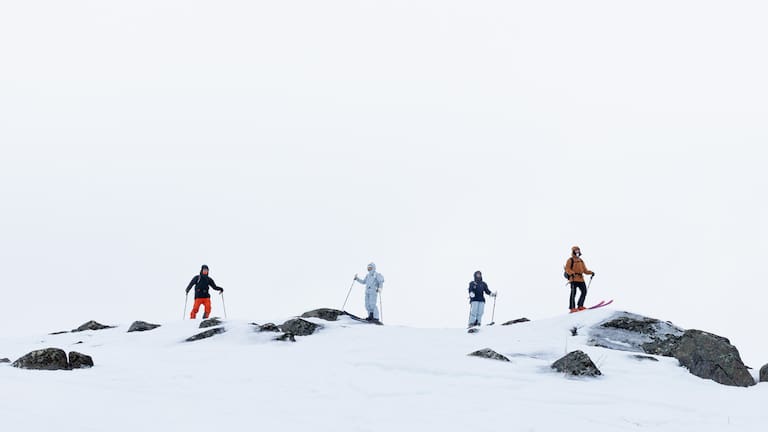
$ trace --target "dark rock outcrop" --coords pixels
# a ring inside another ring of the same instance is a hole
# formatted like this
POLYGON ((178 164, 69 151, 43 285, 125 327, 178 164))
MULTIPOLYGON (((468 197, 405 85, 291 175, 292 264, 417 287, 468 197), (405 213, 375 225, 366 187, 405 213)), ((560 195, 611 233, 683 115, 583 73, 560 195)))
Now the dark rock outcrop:
POLYGON ((508 362, 511 361, 506 357, 500 354, 489 348, 485 348, 468 354, 470 356, 478 357, 496 360, 508 362))
POLYGON ((723 385, 746 387, 754 385, 754 379, 740 357, 738 350, 725 338, 699 330, 686 330, 673 350, 673 356, 679 360, 680 364, 688 369, 692 374, 702 378, 713 380, 723 385))
POLYGON ((10 363, 10 360, 7 358, 0 358, 0 364, 6 363, 10 363))
POLYGON ((33 351, 16 360, 11 366, 24 369, 45 370, 69 370, 69 365, 67 355, 65 351, 57 348, 49 348, 45 349, 33 351))
POLYGON ((268 323, 261 325, 257 325, 256 331, 261 332, 280 332, 280 329, 276 324, 272 323, 268 323))
POLYGON ((90 330, 99 330, 115 328, 115 326, 109 326, 101 324, 93 320, 92 320, 85 323, 76 329, 72 330, 72 332, 80 332, 90 330))
POLYGON ((142 321, 135 321, 129 328, 128 332, 138 332, 149 331, 157 328, 162 325, 157 324, 153 324, 142 321))
POLYGON ((321 308, 315 310, 309 311, 301 315, 302 318, 317 318, 322 319, 328 321, 337 321, 339 316, 346 315, 346 312, 334 309, 326 308, 321 308))
POLYGON ((214 317, 209 319, 204 320, 200 323, 199 328, 207 328, 222 325, 222 321, 218 318, 214 317))
POLYGON ((286 332, 279 336, 274 338, 275 341, 285 341, 296 342, 294 335, 292 333, 286 332))
POLYGON ((312 334, 323 327, 322 325, 313 323, 309 321, 305 320, 301 318, 295 318, 285 322, 280 328, 284 332, 291 333, 297 336, 307 336, 312 334))
POLYGON ((211 329, 210 329, 190 337, 185 340, 187 342, 192 342, 212 337, 219 334, 226 332, 226 329, 223 327, 216 327, 211 329))
POLYGON ((626 312, 619 312, 607 320, 590 329, 588 344, 611 349, 657 355, 671 355, 671 350, 674 346, 678 337, 682 336, 684 330, 670 323, 626 312))
POLYGON ((651 356, 639 355, 633 355, 632 357, 637 360, 640 361, 648 361, 657 362, 660 361, 656 358, 651 356))
POLYGON ((69 365, 71 369, 88 368, 93 367, 94 365, 92 357, 78 352, 73 351, 69 353, 69 365))
POLYGON ((509 321, 506 322, 501 324, 503 326, 511 325, 521 323, 530 322, 530 320, 524 317, 522 318, 521 318, 509 321))
POLYGON ((759 381, 762 382, 768 382, 768 364, 765 364, 760 370, 759 377, 759 381))
POLYGON ((573 351, 552 364, 551 368, 563 373, 574 376, 600 376, 602 374, 587 354, 581 351, 573 351))
POLYGON ((49 335, 58 335, 70 333, 70 331, 56 331, 58 332, 49 333, 49 335))

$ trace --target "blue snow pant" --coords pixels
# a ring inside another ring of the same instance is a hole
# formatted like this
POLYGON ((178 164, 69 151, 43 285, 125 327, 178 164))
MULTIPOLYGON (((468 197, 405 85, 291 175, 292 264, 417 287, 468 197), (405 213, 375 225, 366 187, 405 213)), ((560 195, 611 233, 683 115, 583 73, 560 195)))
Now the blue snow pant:
POLYGON ((369 315, 373 314, 374 319, 380 320, 379 311, 377 306, 378 300, 378 294, 376 288, 366 288, 365 299, 365 306, 367 311, 369 315))
POLYGON ((476 323, 479 325, 481 322, 484 311, 485 302, 478 301, 474 301, 470 303, 470 310, 469 321, 468 326, 472 327, 476 323))

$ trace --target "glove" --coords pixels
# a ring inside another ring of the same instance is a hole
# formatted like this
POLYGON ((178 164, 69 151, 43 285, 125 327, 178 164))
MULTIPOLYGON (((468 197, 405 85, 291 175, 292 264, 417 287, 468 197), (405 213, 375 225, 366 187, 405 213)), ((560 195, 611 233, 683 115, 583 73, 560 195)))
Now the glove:
POLYGON ((497 296, 497 292, 493 292, 491 295, 491 297, 495 297, 494 298, 497 296))
POLYGON ((592 272, 591 277, 592 279, 595 275, 595 272, 592 272))
POLYGON ((188 295, 189 291, 189 289, 186 289, 185 292, 186 295, 188 295))
POLYGON ((220 287, 220 293, 223 294, 224 290, 224 289, 220 287))
POLYGON ((358 274, 355 274, 355 276, 353 278, 354 281, 357 281, 358 279, 358 274))
POLYGON ((470 298, 474 298, 475 297, 475 293, 472 291, 469 293, 470 297, 470 298))

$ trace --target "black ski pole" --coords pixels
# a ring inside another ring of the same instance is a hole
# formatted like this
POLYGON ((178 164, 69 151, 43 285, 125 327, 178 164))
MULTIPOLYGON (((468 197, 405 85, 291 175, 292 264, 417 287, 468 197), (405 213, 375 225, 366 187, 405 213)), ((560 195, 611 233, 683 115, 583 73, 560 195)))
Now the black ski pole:
POLYGON ((380 306, 379 322, 382 323, 383 323, 383 297, 381 291, 378 291, 379 300, 380 306))
POLYGON ((495 314, 496 300, 498 292, 494 296, 494 301, 492 313, 492 319, 491 323, 487 324, 490 326, 495 324, 495 319, 494 321, 495 314))
POLYGON ((185 319, 186 317, 186 310, 188 299, 188 292, 186 292, 185 299, 184 309, 183 318, 181 319, 185 319))
POLYGON ((224 311, 225 319, 227 319, 227 315, 225 303, 224 298, 223 292, 220 293, 222 299, 223 311, 224 311))
POLYGON ((348 293, 346 297, 343 305, 341 309, 343 311, 345 311, 345 307, 347 303, 349 297, 351 293, 351 291, 354 286, 355 280, 353 280, 352 284, 349 289, 348 293))

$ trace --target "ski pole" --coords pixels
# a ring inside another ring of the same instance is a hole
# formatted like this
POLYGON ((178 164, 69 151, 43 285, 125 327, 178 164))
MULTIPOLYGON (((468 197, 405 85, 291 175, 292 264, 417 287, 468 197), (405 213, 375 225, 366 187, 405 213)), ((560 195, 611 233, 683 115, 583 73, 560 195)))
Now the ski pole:
POLYGON ((223 292, 220 293, 222 299, 223 311, 224 311, 225 319, 227 319, 227 315, 225 303, 224 298, 223 292))
POLYGON ((188 299, 188 291, 185 296, 185 300, 183 316, 182 320, 186 318, 186 310, 188 299))
POLYGON ((349 297, 351 293, 351 291, 354 286, 355 280, 353 280, 352 284, 349 289, 348 293, 346 297, 343 305, 341 309, 343 311, 345 311, 345 307, 347 303, 349 297))
POLYGON ((492 313, 492 321, 487 325, 494 325, 495 323, 494 316, 495 318, 495 310, 496 304, 497 292, 495 296, 494 294, 494 301, 492 313))
POLYGON ((379 322, 383 323, 383 297, 381 291, 379 291, 378 294, 379 295, 380 311, 379 322))

